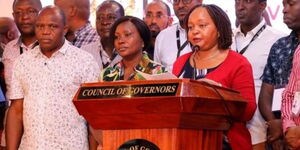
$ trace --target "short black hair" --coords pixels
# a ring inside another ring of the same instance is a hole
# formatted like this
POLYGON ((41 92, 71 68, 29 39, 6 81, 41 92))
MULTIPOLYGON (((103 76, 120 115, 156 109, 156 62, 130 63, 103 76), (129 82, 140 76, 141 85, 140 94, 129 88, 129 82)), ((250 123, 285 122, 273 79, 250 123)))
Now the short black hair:
MULTIPOLYGON (((186 27, 188 26, 188 20, 192 12, 196 9, 202 7, 206 8, 216 27, 219 34, 218 41, 218 48, 225 50, 226 49, 230 48, 230 47, 232 43, 232 33, 231 24, 229 19, 227 15, 221 8, 216 5, 212 4, 198 4, 192 8, 186 16, 185 19, 185 23, 186 27)), ((188 33, 188 29, 187 27, 186 30, 187 34, 188 33)))
POLYGON ((121 23, 129 21, 130 22, 136 27, 138 31, 140 36, 143 40, 144 44, 143 50, 145 50, 150 46, 151 42, 151 33, 146 23, 142 20, 136 17, 130 16, 124 16, 120 18, 116 20, 116 21, 113 25, 110 31, 110 43, 112 43, 113 45, 115 38, 115 33, 116 29, 121 23))
POLYGON ((61 18, 61 20, 64 26, 67 24, 66 16, 64 12, 61 8, 54 5, 49 5, 45 7, 39 12, 39 16, 40 14, 41 13, 45 10, 49 9, 53 11, 58 13, 58 14, 61 18))
POLYGON ((167 11, 167 15, 170 16, 171 16, 171 12, 170 8, 164 1, 160 0, 155 0, 159 2, 160 2, 165 5, 167 11))
POLYGON ((123 6, 121 4, 114 0, 107 0, 105 1, 99 5, 98 4, 97 11, 103 4, 112 3, 116 4, 119 8, 119 12, 121 16, 124 16, 125 15, 125 11, 123 6))

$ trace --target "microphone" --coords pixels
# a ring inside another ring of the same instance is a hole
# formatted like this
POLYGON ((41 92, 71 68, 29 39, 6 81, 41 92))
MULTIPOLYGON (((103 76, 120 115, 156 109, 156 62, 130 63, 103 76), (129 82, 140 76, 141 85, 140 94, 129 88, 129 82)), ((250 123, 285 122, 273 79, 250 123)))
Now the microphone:
POLYGON ((193 72, 193 80, 196 80, 196 75, 197 69, 195 59, 195 55, 198 50, 200 50, 200 46, 199 45, 195 45, 192 47, 193 55, 193 65, 194 63, 193 72))
POLYGON ((198 45, 194 45, 193 47, 192 45, 192 50, 194 53, 199 50, 200 50, 200 46, 198 45))

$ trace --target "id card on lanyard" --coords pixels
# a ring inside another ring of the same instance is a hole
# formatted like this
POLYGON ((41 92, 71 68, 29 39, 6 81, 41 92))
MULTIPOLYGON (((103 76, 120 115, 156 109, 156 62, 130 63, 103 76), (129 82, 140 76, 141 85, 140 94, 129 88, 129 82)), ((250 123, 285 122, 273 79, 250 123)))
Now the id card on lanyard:
POLYGON ((293 101, 292 106, 292 112, 294 116, 299 116, 300 110, 300 92, 298 91, 296 92, 295 92, 293 101))
MULTIPOLYGON (((251 40, 243 49, 238 52, 238 49, 236 45, 236 51, 242 55, 243 55, 253 41, 257 39, 262 32, 263 32, 266 27, 266 24, 264 24, 257 32, 252 38, 251 40)), ((236 44, 237 46, 237 41, 236 44)))

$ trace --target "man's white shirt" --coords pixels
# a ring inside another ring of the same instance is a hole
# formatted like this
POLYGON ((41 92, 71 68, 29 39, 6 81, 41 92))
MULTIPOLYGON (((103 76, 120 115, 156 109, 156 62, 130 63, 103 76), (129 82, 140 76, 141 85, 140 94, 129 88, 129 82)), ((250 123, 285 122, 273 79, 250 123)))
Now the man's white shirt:
MULTIPOLYGON (((159 63, 166 67, 169 72, 172 72, 173 64, 176 61, 177 57, 178 50, 177 43, 176 31, 179 30, 179 33, 180 45, 183 45, 187 40, 187 35, 185 29, 184 29, 177 23, 161 31, 157 37, 155 41, 154 57, 154 61, 159 63)), ((180 56, 187 53, 192 51, 191 48, 190 44, 187 44, 180 53, 180 56)))
POLYGON ((50 149, 79 150, 88 150, 87 127, 84 118, 79 115, 72 102, 72 100, 76 92, 82 83, 97 81, 97 77, 99 74, 99 69, 97 64, 92 55, 71 45, 66 40, 64 45, 49 58, 42 54, 39 47, 33 49, 24 53, 15 61, 12 80, 11 83, 11 92, 8 96, 10 100, 19 99, 23 99, 23 119, 24 131, 19 149, 24 150, 43 150, 50 149))
MULTIPOLYGON (((256 103, 258 102, 258 98, 261 87, 262 82, 260 78, 262 76, 265 65, 266 65, 269 52, 272 46, 277 40, 286 35, 279 31, 278 31, 267 25, 266 27, 253 42, 250 42, 254 35, 266 24, 263 19, 257 26, 246 34, 246 37, 241 31, 240 26, 235 30, 233 32, 234 36, 233 37, 233 43, 231 48, 239 52, 250 43, 249 47, 246 50, 243 54, 249 61, 252 65, 253 73, 255 88, 256 99, 256 103)), ((251 134, 252 144, 257 144, 266 141, 266 130, 265 121, 262 117, 260 113, 258 107, 251 121, 247 125, 248 128, 251 134)))

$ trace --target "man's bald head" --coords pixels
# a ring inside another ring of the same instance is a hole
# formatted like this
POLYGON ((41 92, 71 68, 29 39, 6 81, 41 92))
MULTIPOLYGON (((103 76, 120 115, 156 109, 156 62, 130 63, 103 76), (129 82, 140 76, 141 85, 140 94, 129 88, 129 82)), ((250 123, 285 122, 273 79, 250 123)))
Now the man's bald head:
POLYGON ((77 15, 80 19, 87 20, 89 19, 90 13, 90 1, 88 0, 54 0, 55 5, 61 8, 68 17, 70 12, 71 13, 72 13, 72 9, 76 9, 77 10, 75 15, 77 15))
POLYGON ((107 7, 105 6, 114 7, 118 8, 118 12, 119 14, 117 15, 122 16, 126 15, 125 14, 125 12, 123 6, 119 3, 113 0, 107 0, 105 1, 98 6, 96 12, 98 12, 102 10, 102 8, 107 7))
POLYGON ((38 10, 38 11, 42 9, 42 5, 40 1, 41 0, 14 0, 13 3, 12 7, 13 5, 13 10, 15 10, 16 5, 23 4, 24 3, 28 3, 34 7, 34 8, 38 10))
POLYGON ((153 0, 152 2, 147 5, 145 10, 147 11, 148 8, 152 5, 162 5, 165 9, 168 16, 171 16, 171 12, 170 8, 166 3, 161 0, 153 0))
POLYGON ((78 13, 80 17, 86 20, 88 20, 90 15, 90 1, 88 0, 73 0, 71 1, 75 1, 74 2, 78 9, 78 13))
POLYGON ((59 20, 56 21, 63 23, 63 27, 64 26, 67 24, 66 21, 66 17, 63 11, 63 10, 56 6, 47 6, 43 8, 40 12, 38 16, 38 19, 46 15, 53 15, 58 16, 59 20))

